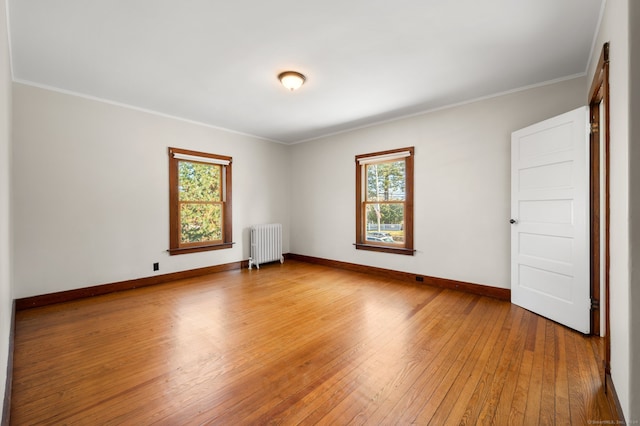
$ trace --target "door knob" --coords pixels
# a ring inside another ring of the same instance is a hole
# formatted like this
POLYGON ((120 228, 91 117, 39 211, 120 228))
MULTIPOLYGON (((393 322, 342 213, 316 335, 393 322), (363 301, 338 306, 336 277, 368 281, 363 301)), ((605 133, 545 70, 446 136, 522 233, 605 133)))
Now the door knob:
POLYGON ((514 219, 510 219, 509 223, 510 222, 512 224, 517 224, 517 220, 514 219))

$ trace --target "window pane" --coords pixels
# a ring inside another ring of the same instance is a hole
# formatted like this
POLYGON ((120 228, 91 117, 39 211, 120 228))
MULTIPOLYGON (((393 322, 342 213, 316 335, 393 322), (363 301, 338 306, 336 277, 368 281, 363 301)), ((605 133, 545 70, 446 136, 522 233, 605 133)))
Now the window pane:
POLYGON ((366 165, 367 189, 367 201, 389 201, 393 200, 400 201, 405 201, 405 159, 402 160, 366 165))
POLYGON ((181 244, 211 241, 218 241, 222 240, 222 208, 221 204, 200 204, 182 203, 180 206, 180 225, 181 229, 180 240, 181 244))
POLYGON ((179 201, 221 201, 221 166, 219 165, 198 163, 185 161, 179 161, 178 167, 179 171, 179 201))
POLYGON ((365 216, 366 235, 365 237, 368 242, 389 243, 404 244, 404 204, 400 203, 376 203, 374 204, 366 204, 365 216))

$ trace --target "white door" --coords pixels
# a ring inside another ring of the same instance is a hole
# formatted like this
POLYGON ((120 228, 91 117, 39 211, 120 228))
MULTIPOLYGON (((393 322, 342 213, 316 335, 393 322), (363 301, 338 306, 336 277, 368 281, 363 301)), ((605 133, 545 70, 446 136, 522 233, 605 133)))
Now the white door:
POLYGON ((588 135, 587 131, 588 115, 587 106, 577 109, 512 133, 511 208, 511 302, 583 333, 590 333, 589 227, 589 194, 588 135))

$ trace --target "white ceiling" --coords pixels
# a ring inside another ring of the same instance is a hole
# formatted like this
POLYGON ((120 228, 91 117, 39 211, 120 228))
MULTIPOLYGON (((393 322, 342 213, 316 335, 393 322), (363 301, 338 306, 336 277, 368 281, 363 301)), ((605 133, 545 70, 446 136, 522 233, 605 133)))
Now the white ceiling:
POLYGON ((585 73, 603 0, 334 0, 312 1, 290 0, 56 0, 9 0, 9 17, 14 80, 50 87, 146 109, 276 141, 292 143, 545 82, 585 73), (307 83, 297 92, 287 92, 276 79, 278 72, 292 69, 307 75, 307 83))

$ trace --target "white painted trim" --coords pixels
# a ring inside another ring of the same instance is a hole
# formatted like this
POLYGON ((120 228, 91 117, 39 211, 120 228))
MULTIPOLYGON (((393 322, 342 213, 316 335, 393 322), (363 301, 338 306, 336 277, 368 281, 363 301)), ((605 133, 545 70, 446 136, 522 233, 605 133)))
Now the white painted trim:
POLYGON ((304 143, 358 130, 410 118, 426 114, 449 109, 499 97, 528 90, 558 83, 586 76, 586 72, 583 72, 567 76, 510 90, 480 97, 443 106, 429 109, 393 118, 383 120, 335 132, 290 143, 289 145, 304 143))
POLYGON ((298 141, 289 143, 229 129, 156 111, 127 104, 80 93, 68 90, 20 79, 13 79, 14 82, 30 86, 87 99, 159 116, 218 130, 266 141, 286 145, 294 145, 313 141, 345 133, 414 117, 443 110, 445 110, 470 104, 528 90, 578 78, 586 76, 586 72, 579 73, 510 90, 455 103, 425 110, 401 116, 374 122, 298 141))
POLYGON ((598 20, 593 37, 591 48, 588 60, 585 66, 586 67, 585 71, 585 75, 588 75, 589 71, 589 66, 594 58, 594 54, 600 54, 601 48, 596 46, 597 41, 603 19, 607 0, 603 0, 600 11, 598 20))
POLYGON ((13 78, 13 82, 42 89, 78 97, 103 103, 163 117, 218 130, 239 135, 253 138, 280 144, 287 144, 284 142, 267 138, 230 129, 181 117, 168 114, 157 111, 135 106, 120 102, 81 93, 46 85, 33 82, 27 80, 17 79, 13 78))
POLYGON ((12 53, 12 43, 11 34, 10 19, 9 15, 10 13, 9 4, 9 0, 6 0, 5 7, 6 28, 7 32, 8 51, 8 55, 9 65, 12 81, 15 81, 14 76, 15 75, 13 66, 12 53))

